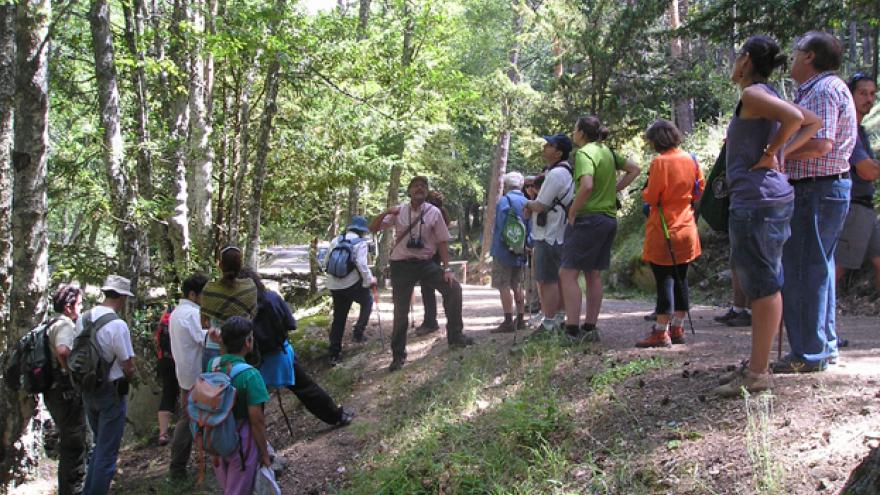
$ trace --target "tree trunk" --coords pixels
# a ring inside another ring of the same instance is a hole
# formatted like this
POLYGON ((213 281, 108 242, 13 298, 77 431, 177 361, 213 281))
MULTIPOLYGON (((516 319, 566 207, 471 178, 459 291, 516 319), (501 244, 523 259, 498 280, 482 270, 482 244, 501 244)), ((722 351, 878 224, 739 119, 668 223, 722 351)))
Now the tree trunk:
POLYGON ((346 211, 345 221, 347 225, 355 215, 359 214, 359 199, 360 193, 359 188, 359 184, 356 179, 349 187, 348 196, 348 203, 346 211))
MULTIPOLYGON (((674 115, 673 119, 676 125, 683 134, 687 135, 693 131, 695 118, 694 113, 694 102, 692 98, 680 98, 674 102, 674 115)), ((677 71, 687 63, 684 56, 684 47, 682 38, 677 36, 671 40, 671 53, 673 65, 677 71)), ((672 30, 677 30, 681 25, 679 0, 671 0, 669 9, 670 21, 670 26, 672 30)), ((686 4, 687 0, 681 0, 682 7, 686 9, 686 4)))
POLYGON ((185 36, 182 31, 182 24, 187 23, 187 0, 174 0, 174 7, 170 29, 171 35, 170 54, 177 66, 178 74, 169 77, 169 86, 172 97, 169 112, 171 118, 170 122, 167 154, 172 176, 171 191, 174 201, 173 211, 168 221, 168 237, 172 245, 174 270, 181 281, 189 270, 190 256, 190 242, 188 201, 186 144, 190 118, 187 92, 179 90, 187 83, 183 75, 188 74, 189 70, 185 41, 185 36))
POLYGON ((880 448, 874 447, 856 468, 852 471, 848 480, 840 495, 875 495, 880 494, 880 448))
POLYGON ((230 126, 231 121, 229 117, 232 112, 234 102, 232 92, 226 83, 222 86, 223 98, 223 119, 228 124, 221 127, 220 150, 219 162, 221 167, 217 187, 217 198, 215 202, 214 229, 214 239, 213 243, 214 247, 222 246, 228 243, 228 233, 224 225, 227 220, 226 211, 226 195, 232 170, 233 156, 233 144, 231 139, 230 126))
MULTIPOLYGON (((4 337, 7 345, 15 342, 46 316, 46 298, 48 283, 47 196, 47 161, 49 149, 48 122, 49 104, 47 70, 48 48, 47 36, 51 13, 50 0, 18 2, 15 26, 16 57, 15 62, 15 104, 13 166, 12 233, 14 240, 12 254, 12 285, 10 295, 10 323, 6 328, 4 337)), ((25 453, 14 445, 23 432, 34 411, 34 401, 23 394, 15 394, 5 391, 0 397, 0 430, 2 437, 0 448, 0 485, 5 485, 25 453)))
MULTIPOLYGON (((8 299, 11 280, 9 275, 12 248, 11 227, 12 176, 11 155, 13 144, 13 111, 15 87, 14 72, 15 48, 14 28, 15 14, 15 4, 0 4, 0 328, 5 328, 9 314, 8 299)), ((5 349, 5 341, 0 337, 0 353, 5 349)))
MULTIPOLYGON (((377 285, 381 288, 385 288, 386 276, 390 253, 392 248, 391 244, 395 234, 393 229, 383 231, 379 242, 375 276, 377 280, 377 285)), ((390 208, 398 203, 398 193, 401 180, 402 168, 399 164, 395 163, 391 168, 389 181, 386 198, 386 208, 390 208)))
POLYGON ((127 179, 124 167, 124 145, 120 123, 119 99, 112 34, 110 30, 110 12, 107 0, 94 0, 89 15, 94 54, 100 116, 103 131, 104 163, 108 181, 109 194, 114 216, 119 225, 119 241, 117 252, 120 273, 131 281, 132 292, 139 298, 138 281, 141 270, 140 262, 139 231, 135 221, 133 202, 137 193, 127 179))
MULTIPOLYGON (((278 53, 274 53, 267 72, 265 97, 263 114, 261 119, 254 166, 251 195, 252 199, 250 211, 250 229, 247 241, 246 258, 246 265, 254 269, 258 268, 257 263, 260 244, 260 229, 262 192, 267 174, 267 165, 273 118, 277 111, 276 101, 279 87, 280 71, 280 61, 278 53)), ((280 14, 285 9, 285 0, 276 0, 276 12, 280 14)), ((274 36, 278 28, 276 20, 270 30, 274 36)))
MULTIPOLYGON (((486 205, 482 234, 481 247, 478 269, 478 279, 486 274, 486 264, 490 251, 492 238, 495 222, 495 208, 501 192, 501 178, 505 172, 509 153, 510 135, 510 107, 511 103, 506 97, 502 103, 501 129, 494 159, 488 197, 486 205)), ((523 19, 521 14, 514 3, 513 36, 513 43, 509 53, 509 60, 510 64, 507 73, 508 77, 513 84, 519 84, 520 80, 518 65, 520 50, 520 43, 518 37, 522 33, 523 19)))
POLYGON ((243 190, 248 169, 250 150, 250 137, 249 126, 251 115, 250 98, 252 94, 255 76, 258 68, 261 51, 258 50, 249 66, 245 76, 244 86, 241 91, 239 102, 238 122, 237 133, 238 153, 236 153, 235 166, 236 173, 233 179, 229 212, 229 243, 237 245, 241 242, 241 231, 240 224, 243 213, 242 202, 243 190))
POLYGON ((371 0, 359 0, 359 18, 357 32, 357 37, 358 41, 366 39, 367 35, 367 31, 370 13, 371 0))
POLYGON ((189 109, 190 113, 189 158, 191 169, 188 196, 188 206, 190 213, 192 249, 203 266, 210 266, 213 257, 211 248, 212 208, 211 202, 213 191, 212 179, 213 159, 213 151, 210 145, 211 123, 207 115, 206 97, 211 91, 207 91, 203 40, 205 31, 204 0, 193 0, 190 17, 191 27, 195 32, 193 45, 189 47, 189 109))

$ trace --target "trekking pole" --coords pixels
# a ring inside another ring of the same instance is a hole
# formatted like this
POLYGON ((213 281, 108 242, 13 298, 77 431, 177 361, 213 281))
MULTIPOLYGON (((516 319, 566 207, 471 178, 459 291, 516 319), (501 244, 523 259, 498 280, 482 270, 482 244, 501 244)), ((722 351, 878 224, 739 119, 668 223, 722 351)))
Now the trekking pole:
MULTIPOLYGON (((673 265, 674 280, 677 282, 680 288, 684 289, 683 282, 680 278, 679 274, 669 231, 665 218, 665 215, 661 205, 658 204, 658 212, 660 216, 662 228, 673 265)), ((695 331, 688 304, 688 308, 686 313, 692 334, 695 334, 695 331)))
POLYGON ((284 418, 290 434, 293 438, 294 433, 288 416, 283 406, 282 397, 281 399, 280 389, 276 389, 276 395, 278 400, 278 404, 284 418))
POLYGON ((778 341, 777 349, 777 360, 781 362, 782 356, 783 346, 783 342, 782 342, 785 329, 784 324, 784 319, 780 317, 779 329, 777 335, 777 343, 778 341))
POLYGON ((375 304, 375 308, 378 322, 380 339, 383 352, 385 349, 384 333, 382 328, 381 319, 381 313, 379 303, 379 296, 377 287, 375 284, 371 286, 374 298, 375 304))

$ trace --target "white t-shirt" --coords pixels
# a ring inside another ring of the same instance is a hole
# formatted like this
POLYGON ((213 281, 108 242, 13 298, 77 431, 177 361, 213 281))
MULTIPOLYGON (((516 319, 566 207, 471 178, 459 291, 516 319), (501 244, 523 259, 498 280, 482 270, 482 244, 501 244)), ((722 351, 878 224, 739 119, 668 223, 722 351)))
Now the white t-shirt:
MULTIPOLYGON (((370 287, 372 284, 373 277, 369 268, 367 257, 369 240, 365 239, 353 245, 353 253, 355 257, 355 264, 356 268, 350 272, 346 277, 337 278, 327 273, 326 286, 329 290, 339 290, 351 287, 360 280, 363 287, 370 287)), ((327 258, 329 258, 329 253, 335 248, 339 241, 339 236, 336 236, 331 242, 329 249, 327 258)), ((360 237, 357 233, 349 231, 345 235, 346 239, 353 240, 360 237)))
POLYGON ((554 211, 547 210, 547 221, 544 227, 537 225, 537 213, 531 212, 531 232, 533 240, 542 240, 552 244, 562 244, 564 239, 564 227, 567 219, 564 207, 571 204, 574 195, 572 176, 563 166, 556 166, 546 174, 536 199, 540 203, 546 208, 556 205, 554 211))
POLYGON ((201 371, 202 358, 208 332, 201 327, 200 306, 188 299, 181 299, 177 307, 172 311, 169 321, 169 334, 172 353, 174 359, 177 379, 180 387, 187 390, 194 386, 201 371))
MULTIPOLYGON (((124 374, 120 363, 127 361, 135 355, 132 345, 128 326, 124 320, 118 319, 105 324, 97 333, 96 340, 103 359, 113 363, 109 372, 108 379, 112 381, 122 378, 124 374)), ((113 309, 105 306, 96 306, 80 317, 76 323, 77 336, 82 332, 84 320, 96 321, 105 314, 115 313, 113 309)))

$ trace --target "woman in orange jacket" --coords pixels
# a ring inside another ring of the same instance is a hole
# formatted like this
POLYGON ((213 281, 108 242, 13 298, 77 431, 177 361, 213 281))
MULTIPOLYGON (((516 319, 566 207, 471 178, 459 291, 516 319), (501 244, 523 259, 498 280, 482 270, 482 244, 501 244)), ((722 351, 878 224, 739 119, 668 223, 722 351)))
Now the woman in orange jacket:
POLYGON ((681 133, 672 122, 660 119, 654 122, 646 131, 645 138, 659 154, 651 163, 648 182, 642 194, 646 204, 650 206, 643 246, 643 260, 650 263, 657 285, 656 321, 647 337, 637 343, 636 347, 669 347, 673 344, 684 344, 683 319, 689 308, 687 277, 688 265, 701 254, 701 250, 693 204, 701 196, 704 185, 704 177, 696 159, 690 154, 677 148, 683 139, 681 133), (669 242, 664 232, 663 219, 669 232, 669 242))

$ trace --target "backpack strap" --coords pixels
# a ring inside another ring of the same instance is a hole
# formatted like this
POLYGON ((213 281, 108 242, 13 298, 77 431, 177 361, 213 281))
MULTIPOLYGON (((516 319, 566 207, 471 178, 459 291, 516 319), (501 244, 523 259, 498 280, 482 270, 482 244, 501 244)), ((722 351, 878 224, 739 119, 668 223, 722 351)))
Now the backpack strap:
POLYGON ((236 376, 245 371, 254 367, 246 363, 236 363, 228 374, 229 374, 231 380, 235 379, 236 376))
MULTIPOLYGON (((94 315, 90 312, 89 313, 90 318, 84 320, 84 328, 86 324, 88 324, 91 332, 90 337, 91 342, 97 349, 101 349, 97 341, 97 332, 109 323, 120 318, 113 312, 103 315, 96 320, 92 320, 94 315)), ((116 360, 116 356, 114 353, 113 358, 109 363, 109 366, 112 367, 116 360)))

